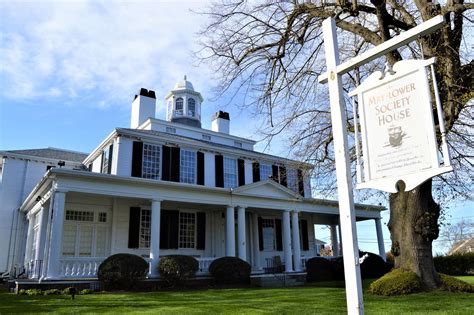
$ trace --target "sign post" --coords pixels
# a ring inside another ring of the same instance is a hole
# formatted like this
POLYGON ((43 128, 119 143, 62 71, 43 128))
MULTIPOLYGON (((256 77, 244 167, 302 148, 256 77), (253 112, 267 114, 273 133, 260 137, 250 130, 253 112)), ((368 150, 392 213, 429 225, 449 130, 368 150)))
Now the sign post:
POLYGON ((412 41, 419 37, 433 32, 438 29, 444 24, 443 16, 437 16, 366 52, 340 65, 335 18, 328 18, 323 23, 323 31, 325 51, 327 66, 327 72, 318 78, 320 83, 328 82, 329 91, 332 128, 333 133, 340 218, 340 223, 342 230, 342 238, 347 308, 348 314, 364 314, 364 309, 356 228, 352 181, 348 151, 348 146, 346 120, 346 114, 341 79, 341 75, 412 41))

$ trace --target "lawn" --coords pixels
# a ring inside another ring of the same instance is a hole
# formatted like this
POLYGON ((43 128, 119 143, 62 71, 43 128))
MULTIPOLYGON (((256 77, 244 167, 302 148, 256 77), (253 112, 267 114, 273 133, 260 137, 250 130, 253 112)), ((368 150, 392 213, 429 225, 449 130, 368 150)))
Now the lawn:
MULTIPOLYGON (((133 293, 98 293, 90 295, 78 296, 73 300, 66 296, 20 296, 0 291, 0 314, 11 313, 48 313, 52 312, 67 313, 140 313, 167 314, 212 314, 221 313, 244 314, 342 314, 346 312, 346 306, 344 290, 339 284, 330 283, 322 285, 293 288, 267 289, 215 289, 194 291, 133 293)), ((389 313, 398 314, 472 314, 474 309, 474 294, 464 294, 436 291, 428 293, 422 293, 399 297, 382 297, 371 295, 365 291, 364 297, 366 314, 385 314, 389 313)), ((465 277, 470 283, 474 283, 474 277, 465 277)), ((367 287, 369 282, 365 282, 363 287, 367 287)))

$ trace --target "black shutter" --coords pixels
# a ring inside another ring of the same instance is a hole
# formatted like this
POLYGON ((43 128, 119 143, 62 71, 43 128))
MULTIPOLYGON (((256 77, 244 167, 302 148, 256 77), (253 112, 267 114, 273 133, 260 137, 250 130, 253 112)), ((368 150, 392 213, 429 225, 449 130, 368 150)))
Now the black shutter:
POLYGON ((134 177, 142 177, 142 164, 143 148, 143 144, 144 143, 135 141, 133 142, 132 163, 132 171, 131 176, 134 177))
POLYGON ((101 156, 100 169, 100 173, 103 173, 104 172, 103 168, 104 160, 104 151, 102 151, 101 156))
POLYGON ((276 165, 272 165, 272 179, 277 182, 279 182, 279 167, 276 165))
POLYGON ((204 153, 202 152, 197 152, 197 184, 200 185, 204 185, 205 183, 205 177, 204 172, 205 168, 204 161, 204 153))
POLYGON ((130 207, 129 224, 129 233, 128 244, 128 248, 138 248, 139 246, 139 241, 140 215, 141 209, 138 207, 130 207))
POLYGON ((252 164, 253 182, 257 182, 260 181, 260 164, 257 162, 253 162, 252 164))
POLYGON ((223 156, 221 155, 215 155, 215 177, 216 187, 224 187, 224 182, 223 163, 223 156))
POLYGON ((301 169, 298 169, 297 173, 298 177, 298 188, 300 195, 304 197, 304 182, 303 173, 301 169))
POLYGON ((243 159, 239 159, 237 160, 238 170, 238 185, 241 186, 245 185, 245 163, 243 159))
POLYGON ((259 250, 262 251, 264 250, 263 235, 263 219, 260 217, 258 217, 258 236, 259 246, 259 250))
POLYGON ((113 151, 113 145, 112 143, 109 147, 108 165, 107 174, 111 174, 112 165, 113 151))
POLYGON ((309 250, 309 246, 308 231, 307 220, 301 220, 300 222, 301 226, 302 242, 302 249, 305 251, 309 250))
POLYGON ((287 181, 286 168, 282 166, 281 165, 279 169, 280 179, 280 184, 286 187, 287 187, 287 181))
POLYGON ((172 249, 178 249, 178 243, 179 223, 179 211, 170 211, 169 228, 169 248, 172 249))
POLYGON ((162 156, 162 174, 161 179, 165 181, 169 181, 170 179, 170 147, 166 146, 163 146, 162 149, 163 153, 162 156))
POLYGON ((198 212, 197 215, 197 224, 196 222, 197 228, 197 232, 196 249, 200 250, 204 250, 205 248, 205 234, 206 216, 204 212, 198 212))
POLYGON ((282 223, 281 219, 275 219, 275 223, 276 241, 276 249, 277 251, 281 251, 283 250, 282 231, 282 223))
POLYGON ((92 163, 88 165, 88 171, 91 172, 92 172, 92 168, 93 164, 92 163))
POLYGON ((176 147, 172 147, 171 150, 171 163, 170 180, 175 182, 179 182, 180 180, 180 148, 176 147))
POLYGON ((170 217, 170 211, 166 210, 161 210, 160 227, 160 249, 169 249, 170 247, 169 243, 170 235, 170 223, 169 225, 170 217))

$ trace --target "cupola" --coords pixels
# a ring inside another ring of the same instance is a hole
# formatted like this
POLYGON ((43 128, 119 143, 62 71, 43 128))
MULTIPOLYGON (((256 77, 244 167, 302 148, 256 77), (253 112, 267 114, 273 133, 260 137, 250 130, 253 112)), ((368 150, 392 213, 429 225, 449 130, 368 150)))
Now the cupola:
POLYGON ((165 99, 167 106, 167 120, 173 122, 184 124, 195 127, 201 127, 201 106, 203 99, 200 93, 194 90, 193 84, 184 76, 183 80, 177 82, 174 88, 168 94, 165 99))

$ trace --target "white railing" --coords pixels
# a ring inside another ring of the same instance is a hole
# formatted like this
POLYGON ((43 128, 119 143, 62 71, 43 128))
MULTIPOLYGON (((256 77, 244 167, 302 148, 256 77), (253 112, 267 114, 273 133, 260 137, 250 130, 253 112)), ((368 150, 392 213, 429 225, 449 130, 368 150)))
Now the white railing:
POLYGON ((106 257, 72 257, 70 258, 64 258, 60 260, 60 266, 61 276, 65 278, 93 278, 97 277, 97 273, 99 266, 106 257))
POLYGON ((199 260, 198 261, 199 265, 198 274, 207 274, 209 271, 209 267, 212 262, 213 261, 217 258, 214 257, 200 257, 195 259, 199 260))

